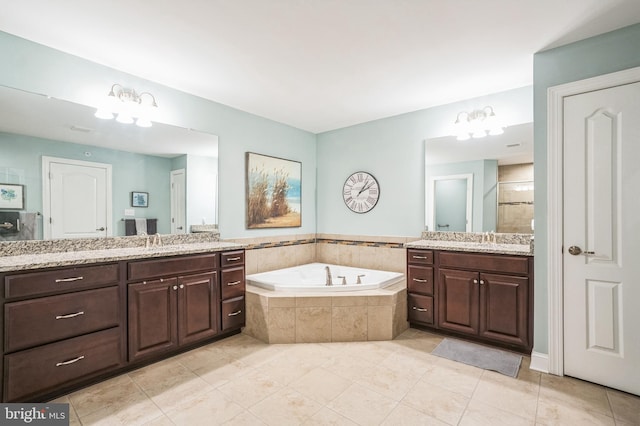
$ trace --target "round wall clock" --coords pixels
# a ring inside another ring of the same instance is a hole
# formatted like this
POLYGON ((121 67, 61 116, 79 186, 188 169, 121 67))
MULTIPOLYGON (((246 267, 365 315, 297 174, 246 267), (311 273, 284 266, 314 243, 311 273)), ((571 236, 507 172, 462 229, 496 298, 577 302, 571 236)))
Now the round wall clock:
POLYGON ((373 175, 364 171, 359 171, 350 175, 346 180, 343 187, 343 199, 348 208, 354 212, 359 213, 365 213, 373 209, 379 200, 380 192, 379 184, 373 175))

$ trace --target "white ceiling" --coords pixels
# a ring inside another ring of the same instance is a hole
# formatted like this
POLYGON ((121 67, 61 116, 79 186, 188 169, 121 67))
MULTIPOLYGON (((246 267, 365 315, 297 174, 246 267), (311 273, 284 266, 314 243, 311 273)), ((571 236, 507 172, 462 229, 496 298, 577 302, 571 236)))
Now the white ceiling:
POLYGON ((162 84, 315 133, 532 84, 533 54, 538 51, 640 22, 640 0, 249 0, 158 0, 154 1, 108 0, 0 0, 0 30, 16 35, 162 84))

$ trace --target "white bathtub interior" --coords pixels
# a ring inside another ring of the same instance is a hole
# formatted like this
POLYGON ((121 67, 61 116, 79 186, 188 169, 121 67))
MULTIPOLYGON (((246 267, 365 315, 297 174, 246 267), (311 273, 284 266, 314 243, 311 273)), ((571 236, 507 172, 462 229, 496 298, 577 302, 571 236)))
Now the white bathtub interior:
POLYGON ((359 268, 322 263, 311 263, 309 264, 249 275, 246 276, 247 284, 257 286, 268 290, 290 292, 321 291, 331 292, 338 291, 357 291, 384 288, 392 285, 404 279, 404 274, 395 272, 359 268), (327 267, 331 278, 332 285, 327 285, 327 267))

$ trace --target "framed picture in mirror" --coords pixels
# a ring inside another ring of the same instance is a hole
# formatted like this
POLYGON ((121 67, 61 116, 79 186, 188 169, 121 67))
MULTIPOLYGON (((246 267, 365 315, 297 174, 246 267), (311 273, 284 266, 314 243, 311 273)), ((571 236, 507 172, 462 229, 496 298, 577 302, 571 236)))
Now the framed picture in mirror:
POLYGON ((148 207, 149 197, 149 196, 148 192, 138 192, 134 191, 132 192, 131 193, 131 206, 134 207, 144 207, 144 208, 148 207))
POLYGON ((16 184, 0 183, 0 210, 20 210, 24 209, 24 185, 16 184))

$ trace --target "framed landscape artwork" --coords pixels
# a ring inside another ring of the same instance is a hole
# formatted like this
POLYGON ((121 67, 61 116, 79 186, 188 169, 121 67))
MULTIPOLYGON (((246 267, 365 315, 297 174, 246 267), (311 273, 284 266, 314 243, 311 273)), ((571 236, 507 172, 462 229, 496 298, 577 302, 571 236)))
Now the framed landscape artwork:
POLYGON ((246 157, 246 225, 248 229, 301 227, 301 162, 247 152, 246 157))

